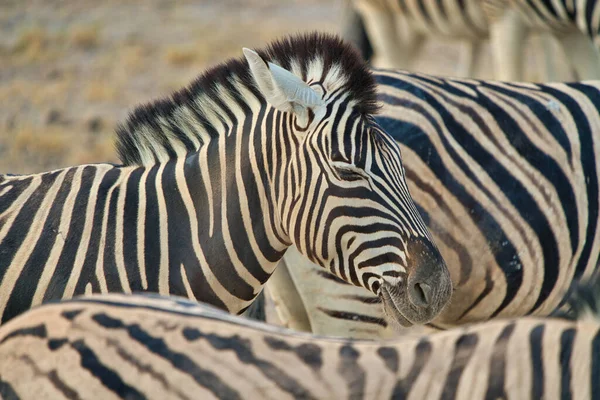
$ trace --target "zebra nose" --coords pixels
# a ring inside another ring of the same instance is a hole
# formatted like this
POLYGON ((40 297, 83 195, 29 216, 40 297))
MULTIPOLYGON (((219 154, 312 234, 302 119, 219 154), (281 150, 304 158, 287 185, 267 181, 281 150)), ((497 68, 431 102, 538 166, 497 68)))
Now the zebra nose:
POLYGON ((412 303, 416 306, 425 308, 430 305, 432 288, 429 284, 422 282, 416 282, 411 284, 409 288, 409 298, 412 303))

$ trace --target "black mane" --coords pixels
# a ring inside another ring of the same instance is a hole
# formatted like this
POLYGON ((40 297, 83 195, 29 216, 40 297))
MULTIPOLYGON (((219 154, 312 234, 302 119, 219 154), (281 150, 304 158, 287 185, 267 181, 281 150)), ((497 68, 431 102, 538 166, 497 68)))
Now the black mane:
MULTIPOLYGON (((174 142, 190 151, 197 151, 190 137, 191 134, 198 140, 197 132, 185 131, 185 127, 177 126, 173 120, 176 110, 185 107, 193 112, 195 121, 208 134, 214 133, 215 129, 206 117, 207 110, 198 107, 195 101, 201 97, 219 103, 220 92, 226 90, 234 99, 243 97, 237 88, 241 84, 256 95, 259 95, 245 59, 241 57, 229 60, 207 70, 189 85, 167 97, 135 108, 124 123, 118 126, 116 147, 119 156, 124 165, 142 165, 150 159, 157 161, 176 157, 174 142), (158 147, 160 154, 156 153, 158 147)), ((307 69, 312 60, 318 59, 322 61, 324 77, 334 67, 338 68, 344 77, 344 87, 355 104, 356 109, 365 115, 374 114, 378 111, 375 81, 367 66, 355 49, 333 34, 312 33, 291 36, 275 41, 265 48, 256 50, 262 58, 290 70, 292 63, 301 66, 302 78, 306 79, 307 69)))

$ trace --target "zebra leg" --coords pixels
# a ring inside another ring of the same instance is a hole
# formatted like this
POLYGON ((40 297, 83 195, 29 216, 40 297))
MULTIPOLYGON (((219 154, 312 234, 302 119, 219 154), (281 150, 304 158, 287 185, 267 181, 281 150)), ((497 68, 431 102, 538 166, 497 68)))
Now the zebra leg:
POLYGON ((506 81, 523 80, 523 49, 522 42, 526 37, 527 31, 523 22, 516 10, 511 9, 507 9, 501 18, 492 23, 490 30, 490 39, 494 61, 494 67, 496 79, 506 81))
POLYGON ((572 31, 561 36, 560 41, 568 59, 576 72, 578 80, 591 80, 600 78, 600 53, 589 38, 579 31, 572 31))
POLYGON ((267 282, 266 287, 274 303, 276 312, 283 325, 288 328, 296 330, 310 332, 312 331, 310 321, 306 311, 306 307, 299 293, 288 269, 289 256, 287 254, 293 248, 289 248, 273 274, 267 282))
POLYGON ((536 36, 539 50, 536 53, 536 63, 538 71, 538 75, 537 80, 540 82, 556 82, 564 80, 558 64, 557 66, 557 58, 555 42, 555 37, 549 33, 543 32, 536 36))
POLYGON ((380 68, 399 68, 403 69, 407 68, 410 62, 410 57, 397 30, 397 23, 395 14, 391 10, 376 2, 365 0, 358 0, 354 2, 356 9, 360 14, 364 23, 365 28, 373 49, 373 65, 380 68))
POLYGON ((478 57, 481 47, 481 41, 474 39, 476 40, 465 40, 461 43, 458 66, 456 73, 458 77, 475 77, 476 70, 478 57))
POLYGON ((369 40, 362 17, 353 6, 352 0, 344 0, 342 7, 341 25, 340 32, 342 38, 356 46, 364 60, 369 61, 373 55, 373 49, 369 40))

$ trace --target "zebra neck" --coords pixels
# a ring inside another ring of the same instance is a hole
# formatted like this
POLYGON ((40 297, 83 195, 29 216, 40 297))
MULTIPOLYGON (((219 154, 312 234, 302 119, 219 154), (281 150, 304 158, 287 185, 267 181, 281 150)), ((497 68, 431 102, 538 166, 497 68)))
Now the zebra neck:
POLYGON ((144 262, 149 290, 183 296, 212 304, 237 314, 251 303, 271 274, 288 246, 275 227, 276 217, 267 182, 263 182, 253 167, 244 162, 233 161, 227 156, 234 146, 216 141, 207 148, 183 158, 146 168, 137 168, 131 173, 129 187, 139 187, 137 237, 143 244, 144 262), (168 282, 168 288, 161 287, 161 282, 168 282), (155 288, 150 282, 156 282, 155 288))

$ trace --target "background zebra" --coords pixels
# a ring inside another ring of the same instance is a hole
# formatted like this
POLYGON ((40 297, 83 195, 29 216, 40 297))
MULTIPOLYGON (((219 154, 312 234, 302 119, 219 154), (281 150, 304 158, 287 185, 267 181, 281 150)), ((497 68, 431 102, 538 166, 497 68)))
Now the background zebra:
POLYGON ((388 314, 405 324, 425 322, 436 316, 451 296, 449 273, 407 190, 398 146, 374 121, 371 115, 376 110, 374 78, 354 51, 334 36, 309 34, 278 41, 261 51, 244 50, 248 62, 235 59, 209 70, 188 87, 167 98, 136 109, 119 131, 118 147, 125 167, 103 164, 74 167, 30 176, 3 176, 0 182, 0 311, 3 322, 40 302, 86 293, 147 291, 185 296, 236 313, 248 306, 260 291, 289 245, 294 244, 304 255, 350 283, 366 288, 383 298, 388 314))
MULTIPOLYGON (((600 253, 599 187, 600 139, 600 82, 541 85, 438 78, 432 76, 379 70, 376 74, 382 109, 377 121, 400 143, 406 164, 406 175, 410 190, 450 270, 455 288, 452 302, 434 324, 441 327, 500 317, 549 314, 558 306, 572 280, 590 276, 597 269, 600 253)), ((371 337, 392 335, 373 296, 366 296, 304 262, 291 249, 283 258, 290 272, 279 271, 268 285, 284 322, 295 328, 325 334, 371 337)))
POLYGON ((409 1, 401 0, 355 0, 348 3, 348 7, 355 7, 363 19, 367 34, 376 56, 375 66, 409 69, 425 38, 431 37, 457 40, 463 43, 457 76, 473 77, 482 48, 482 42, 489 37, 494 60, 494 78, 504 80, 525 80, 524 61, 526 39, 533 33, 540 37, 534 48, 539 48, 537 64, 542 67, 542 80, 559 80, 563 75, 557 65, 563 63, 561 49, 556 47, 554 37, 559 40, 570 64, 579 79, 592 79, 600 77, 599 53, 591 41, 598 32, 596 1, 589 1, 577 6, 572 2, 558 2, 515 0, 446 0, 442 1, 426 0, 409 1))
MULTIPOLYGON (((27 312, 0 328, 0 394, 4 399, 141 398, 211 398, 232 399, 253 398, 359 399, 382 398, 440 399, 555 398, 595 399, 600 396, 600 324, 597 319, 577 322, 548 318, 529 318, 495 321, 426 336, 378 342, 321 337, 298 333, 229 315, 212 307, 176 298, 137 295, 131 296, 110 294, 77 299, 43 306, 27 312)), ((591 293, 600 294, 597 285, 591 293)))
MULTIPOLYGON (((482 0, 482 6, 491 25, 490 31, 493 53, 497 67, 497 78, 504 80, 517 80, 522 77, 524 42, 526 36, 530 31, 548 32, 559 40, 570 64, 580 80, 600 78, 600 4, 595 0, 560 0, 556 1, 544 0, 482 0)), ((556 58, 547 58, 546 63, 546 80, 560 80, 555 70, 556 58)))
POLYGON ((374 53, 374 65, 383 68, 409 68, 417 55, 426 38, 434 37, 455 39, 462 43, 461 55, 457 72, 458 76, 472 76, 475 67, 475 63, 481 40, 487 35, 487 23, 479 0, 453 1, 430 1, 424 0, 407 2, 403 0, 349 0, 347 6, 357 10, 363 22, 369 41, 374 53))

